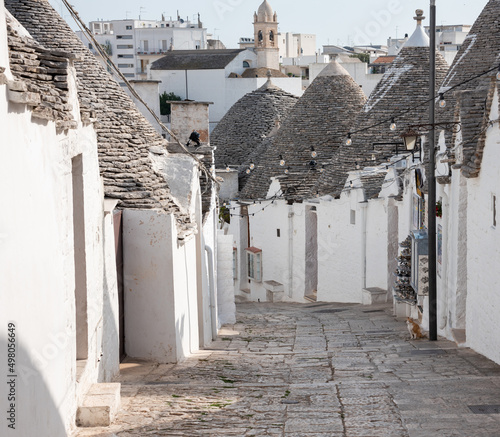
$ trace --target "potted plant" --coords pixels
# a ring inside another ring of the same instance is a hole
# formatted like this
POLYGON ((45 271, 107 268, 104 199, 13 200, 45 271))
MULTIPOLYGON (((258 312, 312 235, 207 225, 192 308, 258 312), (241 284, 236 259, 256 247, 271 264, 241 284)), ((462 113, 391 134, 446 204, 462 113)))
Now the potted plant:
POLYGON ((436 217, 442 218, 442 201, 438 201, 436 204, 436 217))

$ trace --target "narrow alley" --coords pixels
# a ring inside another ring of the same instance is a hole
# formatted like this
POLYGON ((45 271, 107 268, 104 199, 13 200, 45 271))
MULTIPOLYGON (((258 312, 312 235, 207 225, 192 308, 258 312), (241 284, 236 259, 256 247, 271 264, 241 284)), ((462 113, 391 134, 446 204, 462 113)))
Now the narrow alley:
POLYGON ((223 328, 218 339, 210 348, 177 365, 157 365, 130 361, 121 366, 122 409, 111 428, 80 430, 78 436, 262 436, 412 436, 499 436, 500 429, 500 366, 466 348, 458 348, 454 343, 444 340, 430 343, 427 339, 410 341, 405 322, 392 317, 390 305, 368 306, 341 304, 254 304, 238 304, 238 321, 236 325, 223 328))

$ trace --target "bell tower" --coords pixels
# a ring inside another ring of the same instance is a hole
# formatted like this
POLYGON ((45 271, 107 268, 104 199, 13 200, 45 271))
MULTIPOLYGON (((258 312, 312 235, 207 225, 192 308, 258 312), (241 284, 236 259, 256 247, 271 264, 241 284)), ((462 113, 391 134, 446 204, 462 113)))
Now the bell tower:
POLYGON ((257 55, 257 67, 279 70, 278 26, 277 15, 273 10, 268 1, 264 0, 255 14, 254 12, 254 27, 255 51, 257 55))

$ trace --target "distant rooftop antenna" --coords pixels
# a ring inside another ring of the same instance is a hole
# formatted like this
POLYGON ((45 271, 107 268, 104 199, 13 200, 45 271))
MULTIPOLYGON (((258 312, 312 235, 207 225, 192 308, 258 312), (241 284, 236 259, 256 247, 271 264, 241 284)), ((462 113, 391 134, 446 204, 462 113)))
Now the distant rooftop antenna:
POLYGON ((126 19, 128 20, 129 17, 127 16, 132 13, 130 12, 132 11, 126 11, 126 19))
POLYGON ((146 9, 145 7, 140 7, 139 21, 140 20, 141 20, 142 11, 143 13, 144 11, 145 13, 146 9))

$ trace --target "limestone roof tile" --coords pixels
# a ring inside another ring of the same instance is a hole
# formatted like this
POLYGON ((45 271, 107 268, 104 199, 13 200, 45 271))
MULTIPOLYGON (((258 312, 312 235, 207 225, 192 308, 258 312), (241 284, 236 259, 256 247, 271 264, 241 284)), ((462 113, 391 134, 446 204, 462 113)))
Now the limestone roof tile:
POLYGON ((281 183, 289 199, 301 201, 310 196, 312 190, 321 175, 320 170, 323 164, 328 162, 340 147, 342 142, 366 100, 364 94, 359 86, 345 71, 339 64, 335 63, 326 67, 325 72, 316 78, 290 112, 258 165, 245 186, 240 197, 246 199, 264 198, 267 194, 270 184, 270 178, 282 176, 281 183), (280 155, 285 161, 285 166, 280 166, 280 155), (312 147, 317 156, 312 158, 312 147), (288 168, 288 176, 283 172, 288 168))
POLYGON ((146 209, 159 208, 175 214, 182 232, 189 230, 189 218, 182 214, 172 198, 165 177, 154 169, 149 150, 153 146, 165 147, 166 142, 142 115, 132 101, 96 58, 85 46, 72 30, 51 6, 47 0, 5 0, 5 6, 10 12, 28 31, 37 42, 51 51, 62 51, 74 54, 76 58, 74 65, 77 75, 77 84, 82 123, 92 123, 97 136, 100 172, 104 182, 104 190, 107 197, 118 199, 120 208, 146 209))
POLYGON ((47 50, 32 38, 7 11, 7 27, 10 68, 17 84, 10 84, 9 96, 20 101, 27 101, 32 113, 32 117, 38 119, 46 121, 54 121, 58 131, 76 128, 77 124, 71 112, 73 108, 69 101, 69 92, 68 75, 69 59, 72 55, 64 52, 47 50))
POLYGON ((381 173, 361 175, 360 180, 361 178, 361 183, 365 191, 365 196, 367 200, 377 198, 380 192, 386 176, 385 172, 381 173))
MULTIPOLYGON (((402 142, 401 135, 409 125, 428 123, 428 114, 429 106, 428 102, 429 72, 429 47, 404 47, 389 68, 350 127, 351 132, 360 131, 352 135, 352 145, 346 145, 345 137, 330 162, 326 165, 325 170, 314 189, 320 194, 328 194, 338 197, 342 191, 349 171, 354 170, 358 164, 360 167, 373 166, 386 162, 389 157, 395 154, 396 144, 402 142), (401 114, 395 117, 396 130, 390 131, 391 117, 397 114, 401 114), (378 124, 375 128, 365 129, 378 124), (382 145, 373 145, 377 143, 382 145)), ((436 59, 437 83, 442 81, 448 69, 446 62, 438 52, 436 59)))
POLYGON ((168 52, 161 58, 151 64, 151 70, 192 70, 215 69, 224 69, 238 55, 247 49, 220 49, 218 50, 176 50, 168 52))
POLYGON ((289 76, 286 75, 279 70, 262 67, 260 68, 249 68, 245 69, 245 70, 241 76, 241 77, 246 78, 260 77, 261 78, 268 77, 269 72, 271 73, 271 77, 285 78, 289 76))
POLYGON ((227 164, 238 168, 240 177, 240 188, 244 185, 247 178, 245 171, 251 163, 258 164, 269 146, 270 137, 274 136, 278 128, 283 122, 291 109, 296 103, 298 98, 276 86, 271 81, 267 81, 262 87, 244 96, 232 106, 213 131, 211 137, 211 145, 216 147, 215 156, 216 168, 225 168, 227 164))
MULTIPOLYGON (((446 92, 445 97, 447 104, 445 108, 437 108, 436 113, 439 121, 462 121, 462 136, 464 141, 463 152, 463 160, 455 167, 461 167, 464 176, 470 178, 477 177, 480 172, 486 135, 483 131, 488 123, 488 117, 491 106, 493 94, 497 85, 494 78, 496 71, 484 76, 471 80, 476 76, 491 69, 495 69, 499 67, 500 39, 500 30, 499 26, 500 0, 489 0, 474 24, 456 56, 454 61, 442 83, 441 92, 446 92), (461 85, 465 81, 469 81, 461 85)), ((447 131, 446 136, 449 154, 454 155, 451 150, 454 145, 456 136, 447 131)))

